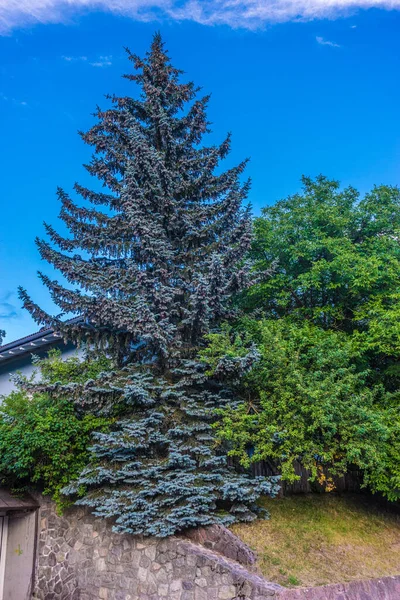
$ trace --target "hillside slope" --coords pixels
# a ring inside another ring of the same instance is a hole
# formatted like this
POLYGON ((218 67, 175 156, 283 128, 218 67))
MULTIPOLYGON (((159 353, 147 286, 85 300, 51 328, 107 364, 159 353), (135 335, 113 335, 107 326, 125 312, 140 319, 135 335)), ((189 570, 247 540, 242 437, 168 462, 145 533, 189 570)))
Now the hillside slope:
POLYGON ((270 513, 270 520, 258 520, 250 524, 240 524, 232 527, 233 532, 258 553, 258 566, 266 578, 286 586, 308 586, 319 585, 400 574, 400 514, 379 505, 373 499, 358 495, 341 497, 335 494, 315 494, 302 496, 294 496, 281 499, 264 499, 263 503, 270 513))

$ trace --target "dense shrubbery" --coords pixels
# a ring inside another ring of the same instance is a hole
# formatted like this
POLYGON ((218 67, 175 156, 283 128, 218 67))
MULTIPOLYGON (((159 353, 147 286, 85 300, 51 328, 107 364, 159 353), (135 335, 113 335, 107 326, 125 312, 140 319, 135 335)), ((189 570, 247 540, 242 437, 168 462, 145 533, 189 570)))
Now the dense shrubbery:
MULTIPOLYGON (((3 484, 19 489, 35 485, 54 498, 60 508, 69 502, 61 493, 61 489, 77 476, 87 464, 90 454, 88 449, 92 442, 92 431, 107 431, 114 420, 110 417, 99 417, 89 414, 79 414, 73 401, 67 397, 54 398, 45 393, 36 393, 32 395, 20 388, 3 399, 0 409, 0 478, 3 484)), ((62 361, 59 352, 52 351, 48 359, 36 362, 42 374, 43 382, 50 384, 63 381, 73 382, 89 377, 96 377, 104 368, 106 360, 82 362, 76 357, 62 361)))
MULTIPOLYGON (((381 384, 368 385, 370 373, 361 354, 343 333, 323 330, 309 323, 299 325, 283 319, 277 320, 242 321, 239 326, 245 333, 243 337, 257 344, 259 359, 252 369, 236 382, 235 389, 244 402, 234 411, 222 411, 222 419, 218 428, 220 436, 232 445, 232 454, 240 458, 242 464, 246 466, 255 461, 266 460, 274 462, 286 480, 295 481, 294 463, 298 458, 322 483, 327 474, 324 468, 328 468, 330 475, 345 473, 350 465, 363 469, 377 490, 377 477, 384 474, 387 449, 394 429, 398 430, 400 425, 395 408, 390 408, 391 396, 381 384)), ((223 335, 210 336, 210 346, 202 355, 218 367, 218 357, 226 361, 228 355, 233 360, 247 352, 246 344, 238 333, 227 332, 223 335)), ((396 456, 400 457, 400 447, 396 456)))
POLYGON ((324 479, 328 470, 331 474, 344 473, 351 464, 363 470, 365 484, 394 500, 400 496, 400 453, 399 374, 398 363, 400 352, 400 193, 397 188, 379 187, 359 202, 357 192, 351 188, 340 192, 337 183, 321 177, 314 181, 304 178, 304 192, 265 209, 261 218, 256 219, 256 237, 253 248, 253 257, 261 274, 260 280, 241 300, 250 317, 236 324, 233 330, 210 336, 210 347, 202 354, 213 372, 218 372, 220 361, 234 363, 245 356, 251 344, 256 344, 260 357, 254 368, 240 378, 232 379, 232 384, 243 402, 235 411, 222 411, 218 429, 220 437, 230 441, 232 454, 239 457, 244 465, 262 459, 273 460, 286 480, 294 480, 293 462, 297 459, 312 471, 313 477, 324 479), (262 272, 274 272, 263 279, 262 272))

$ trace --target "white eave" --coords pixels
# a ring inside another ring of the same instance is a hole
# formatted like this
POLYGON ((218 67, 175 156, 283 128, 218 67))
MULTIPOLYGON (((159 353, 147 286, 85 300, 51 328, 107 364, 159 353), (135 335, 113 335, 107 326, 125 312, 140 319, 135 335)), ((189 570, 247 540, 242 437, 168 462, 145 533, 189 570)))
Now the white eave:
POLYGON ((49 333, 41 331, 39 336, 29 336, 29 338, 24 338, 0 347, 0 363, 26 354, 34 354, 36 350, 38 350, 46 346, 53 344, 61 338, 61 334, 52 331, 49 333))
MULTIPOLYGON (((62 335, 50 328, 35 333, 23 338, 11 342, 0 347, 0 364, 13 359, 22 357, 24 355, 30 355, 47 346, 53 345, 62 340, 62 335)), ((67 323, 71 323, 82 321, 81 316, 68 320, 67 323)))

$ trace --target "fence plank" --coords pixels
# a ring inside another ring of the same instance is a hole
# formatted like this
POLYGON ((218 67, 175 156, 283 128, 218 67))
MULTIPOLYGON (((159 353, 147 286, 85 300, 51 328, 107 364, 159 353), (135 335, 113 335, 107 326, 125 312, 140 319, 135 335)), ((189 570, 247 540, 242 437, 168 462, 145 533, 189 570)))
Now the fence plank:
MULTIPOLYGON (((294 463, 295 474, 299 476, 298 480, 292 483, 282 482, 282 488, 281 492, 283 496, 298 494, 308 493, 316 491, 322 492, 325 488, 317 482, 310 482, 311 472, 303 467, 299 460, 294 463)), ((362 481, 362 472, 356 469, 350 469, 347 473, 341 476, 332 476, 335 491, 340 492, 360 492, 362 481)), ((276 466, 266 461, 261 461, 251 465, 251 472, 253 476, 273 476, 279 473, 276 466)), ((237 460, 229 457, 228 464, 240 469, 237 460)))

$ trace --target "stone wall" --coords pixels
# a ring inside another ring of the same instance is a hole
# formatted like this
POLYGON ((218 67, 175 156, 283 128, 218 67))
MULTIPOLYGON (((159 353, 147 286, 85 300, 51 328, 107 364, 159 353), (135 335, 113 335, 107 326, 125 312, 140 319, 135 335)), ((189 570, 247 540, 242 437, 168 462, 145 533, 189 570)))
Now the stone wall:
POLYGON ((400 576, 360 581, 354 581, 343 584, 337 584, 311 588, 304 588, 281 591, 280 600, 400 600, 400 576))
MULTIPOLYGON (((172 537, 165 539, 140 538, 128 535, 114 534, 109 523, 102 519, 95 519, 83 509, 74 508, 61 517, 57 516, 52 503, 42 499, 39 518, 39 541, 34 598, 41 600, 230 600, 262 600, 276 596, 284 588, 268 582, 239 564, 212 549, 216 544, 223 551, 221 542, 217 543, 217 538, 224 537, 226 553, 236 556, 243 555, 243 560, 254 561, 254 555, 244 553, 245 546, 227 531, 225 536, 219 536, 216 528, 212 529, 207 540, 208 548, 187 538, 172 537)), ((203 538, 208 535, 203 530, 203 538)))
POLYGON ((400 576, 368 581, 364 581, 313 588, 289 590, 265 580, 256 573, 254 553, 228 530, 215 526, 190 532, 184 537, 173 537, 166 539, 141 538, 128 535, 114 534, 108 521, 94 518, 83 509, 74 508, 61 517, 57 515, 51 502, 40 498, 39 521, 39 539, 33 599, 42 600, 266 600, 400 600, 400 576))

